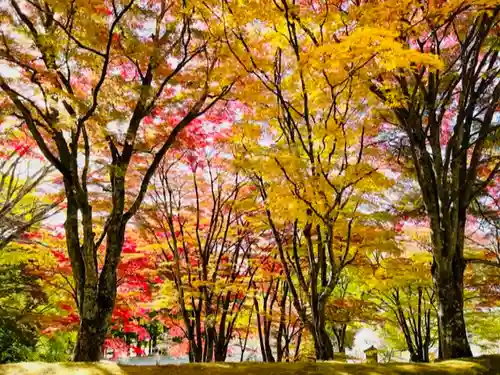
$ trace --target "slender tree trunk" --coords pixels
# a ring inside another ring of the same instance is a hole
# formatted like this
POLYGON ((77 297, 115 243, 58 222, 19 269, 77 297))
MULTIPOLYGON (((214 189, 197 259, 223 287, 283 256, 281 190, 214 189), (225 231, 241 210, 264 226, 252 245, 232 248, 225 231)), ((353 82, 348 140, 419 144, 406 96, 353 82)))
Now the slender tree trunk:
MULTIPOLYGON (((284 352, 284 348, 282 342, 283 337, 286 333, 286 328, 285 324, 286 316, 286 306, 288 294, 288 285, 286 281, 283 284, 282 296, 280 302, 280 319, 277 336, 277 344, 276 342, 277 350, 277 361, 282 363, 284 352)), ((287 344, 285 342, 285 349, 287 344)), ((286 341, 289 338, 285 338, 286 341)))
POLYGON ((300 350, 302 339, 302 330, 300 330, 297 336, 295 348, 294 361, 295 362, 299 360, 300 354, 300 350))
POLYGON ((338 350, 339 353, 344 353, 345 355, 345 340, 347 329, 347 324, 340 324, 340 326, 336 327, 334 327, 334 334, 336 338, 337 342, 338 350))
POLYGON ((243 342, 243 345, 241 345, 241 349, 240 362, 243 362, 244 358, 244 355, 247 347, 248 339, 250 331, 250 327, 251 325, 254 308, 253 304, 251 309, 248 321, 248 323, 245 334, 245 338, 243 342))
POLYGON ((264 343, 264 337, 262 327, 261 319, 258 306, 258 303, 254 297, 254 299, 257 313, 256 316, 257 321, 257 325, 259 340, 260 347, 261 351, 262 359, 263 362, 267 362, 267 355, 264 343))

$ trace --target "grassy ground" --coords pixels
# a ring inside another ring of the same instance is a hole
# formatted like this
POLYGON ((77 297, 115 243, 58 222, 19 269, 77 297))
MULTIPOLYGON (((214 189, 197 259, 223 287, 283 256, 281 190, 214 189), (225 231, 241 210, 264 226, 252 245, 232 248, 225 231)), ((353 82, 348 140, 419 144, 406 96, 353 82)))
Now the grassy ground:
POLYGON ((0 375, 164 375, 275 375, 402 375, 430 374, 437 375, 443 374, 464 375, 500 374, 500 356, 486 356, 467 360, 457 360, 423 365, 398 363, 377 365, 357 364, 348 364, 336 362, 320 363, 267 364, 259 363, 239 363, 235 364, 223 363, 200 365, 195 364, 181 365, 151 366, 122 366, 108 363, 86 364, 64 363, 51 364, 45 363, 25 363, 0 365, 0 375))

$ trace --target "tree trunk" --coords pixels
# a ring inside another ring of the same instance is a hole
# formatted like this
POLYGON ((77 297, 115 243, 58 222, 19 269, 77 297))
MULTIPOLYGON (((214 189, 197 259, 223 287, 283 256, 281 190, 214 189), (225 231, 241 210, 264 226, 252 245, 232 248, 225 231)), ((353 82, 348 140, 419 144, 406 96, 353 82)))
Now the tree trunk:
POLYGON ((294 362, 298 361, 300 357, 300 350, 302 339, 302 330, 298 333, 295 346, 294 362))
POLYGON ((215 362, 225 362, 227 355, 227 347, 225 346, 221 346, 223 347, 217 347, 215 351, 215 362))
MULTIPOLYGON (((116 271, 119 261, 124 238, 125 225, 117 221, 111 223, 107 236, 107 249, 104 265, 99 276, 97 276, 97 258, 91 256, 93 249, 93 241, 85 241, 86 248, 82 249, 86 275, 79 303, 80 325, 75 351, 74 360, 78 362, 97 361, 101 359, 102 349, 115 303, 116 297, 116 286, 117 282, 116 271)), ((84 232, 92 230, 88 228, 89 224, 84 222, 84 232)), ((88 235, 93 237, 93 233, 88 235)))
POLYGON ((324 327, 316 327, 313 333, 314 339, 314 343, 316 355, 316 360, 332 360, 334 357, 334 352, 332 343, 329 336, 324 327))
POLYGON ((96 362, 101 359, 102 349, 107 331, 107 324, 103 324, 103 321, 98 318, 92 320, 82 319, 79 330, 77 342, 74 355, 74 362, 96 362))
POLYGON ((347 324, 340 324, 340 326, 334 327, 333 330, 337 342, 338 352, 341 353, 345 354, 345 341, 347 329, 347 324))
POLYGON ((410 357, 410 361, 416 363, 421 363, 428 362, 428 360, 425 360, 423 353, 423 352, 418 351, 417 353, 412 353, 410 357))
POLYGON ((436 258, 433 263, 432 272, 435 285, 438 296, 438 310, 440 350, 443 359, 471 357, 472 354, 467 337, 465 321, 463 311, 463 276, 465 265, 464 261, 455 256, 452 262, 446 262, 444 259, 437 263, 436 258))

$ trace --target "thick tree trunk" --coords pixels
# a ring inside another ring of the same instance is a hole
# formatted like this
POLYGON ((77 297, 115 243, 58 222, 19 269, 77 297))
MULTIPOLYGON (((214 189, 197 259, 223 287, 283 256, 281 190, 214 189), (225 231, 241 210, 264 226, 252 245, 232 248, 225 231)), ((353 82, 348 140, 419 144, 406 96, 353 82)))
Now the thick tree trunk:
MULTIPOLYGON (((107 235, 107 249, 104 265, 99 276, 97 276, 97 259, 88 255, 93 249, 93 241, 86 241, 85 245, 90 247, 84 250, 83 256, 86 272, 85 283, 79 303, 80 325, 74 357, 74 361, 80 362, 97 361, 101 359, 102 347, 107 334, 109 324, 114 307, 116 298, 116 271, 119 261, 124 238, 124 225, 118 221, 110 223, 110 228, 107 235)), ((88 230, 85 225, 83 230, 88 230)))
POLYGON ((332 343, 329 336, 324 327, 316 327, 314 332, 313 332, 316 357, 317 360, 332 360, 334 357, 334 352, 332 343))
POLYGON ((225 362, 227 355, 227 346, 223 345, 225 346, 217 346, 216 350, 215 351, 215 361, 218 362, 225 362))
POLYGON ((101 359, 102 349, 107 331, 107 324, 103 324, 104 322, 98 318, 93 320, 82 319, 79 330, 77 342, 74 355, 74 362, 96 362, 101 359))
POLYGON ((438 297, 438 310, 440 348, 443 359, 471 357, 472 355, 467 336, 464 316, 463 311, 463 276, 465 263, 456 255, 451 263, 444 261, 439 262, 434 261, 432 269, 433 277, 438 297))
POLYGON ((419 351, 419 353, 415 353, 411 354, 410 359, 411 362, 420 363, 428 362, 429 361, 425 359, 422 352, 421 354, 419 351))

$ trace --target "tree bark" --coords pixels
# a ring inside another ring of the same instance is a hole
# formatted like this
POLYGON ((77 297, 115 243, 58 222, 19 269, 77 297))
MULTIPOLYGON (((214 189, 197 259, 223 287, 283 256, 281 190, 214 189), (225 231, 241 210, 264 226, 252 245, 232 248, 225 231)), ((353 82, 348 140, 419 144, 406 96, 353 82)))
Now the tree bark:
POLYGON ((330 338, 325 328, 323 327, 315 327, 313 330, 314 342, 316 357, 317 360, 334 360, 334 351, 332 343, 330 338))
POLYGON ((333 331, 336 338, 338 348, 338 352, 341 353, 345 354, 345 341, 347 329, 347 324, 341 324, 338 326, 333 328, 333 331))
POLYGON ((439 342, 440 354, 443 358, 456 358, 471 357, 472 353, 468 342, 465 321, 463 311, 463 291, 464 285, 463 276, 465 265, 463 259, 459 259, 456 255, 451 263, 443 261, 439 262, 435 258, 432 269, 433 277, 438 297, 439 342))
POLYGON ((74 362, 96 362, 100 360, 102 355, 102 348, 107 331, 108 325, 98 318, 94 319, 88 319, 82 318, 78 334, 78 337, 74 355, 74 362))
POLYGON ((125 223, 118 219, 111 222, 107 235, 106 245, 107 249, 104 264, 100 274, 97 274, 97 261, 94 246, 91 220, 87 221, 84 214, 83 227, 84 237, 88 236, 83 246, 82 253, 84 268, 79 270, 85 274, 85 282, 81 289, 79 301, 80 325, 74 356, 74 361, 80 362, 97 361, 101 360, 102 349, 115 304, 117 279, 116 272, 120 259, 124 238, 125 223))

